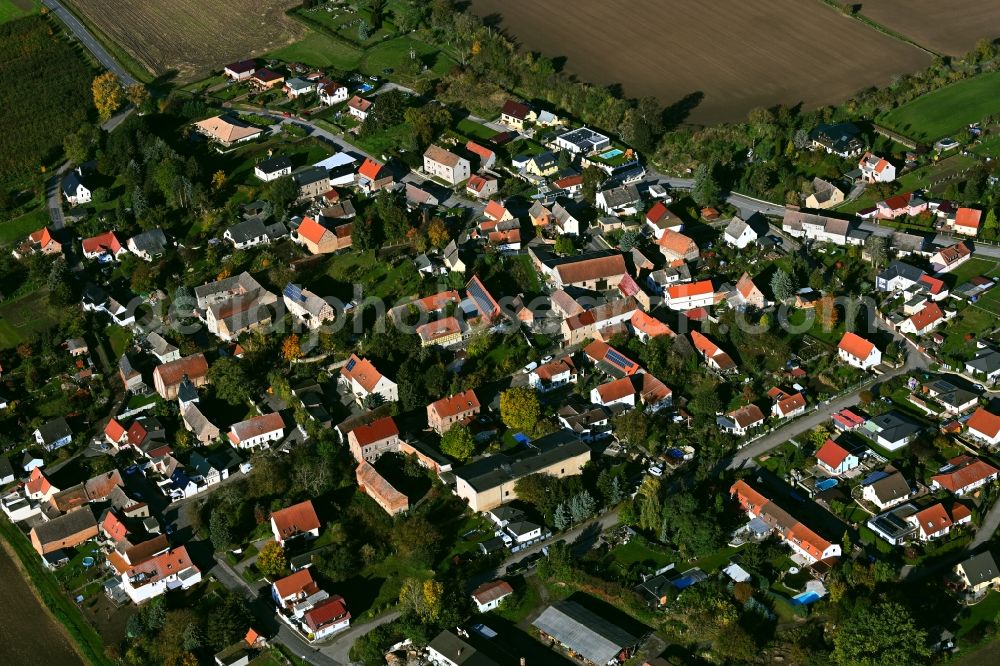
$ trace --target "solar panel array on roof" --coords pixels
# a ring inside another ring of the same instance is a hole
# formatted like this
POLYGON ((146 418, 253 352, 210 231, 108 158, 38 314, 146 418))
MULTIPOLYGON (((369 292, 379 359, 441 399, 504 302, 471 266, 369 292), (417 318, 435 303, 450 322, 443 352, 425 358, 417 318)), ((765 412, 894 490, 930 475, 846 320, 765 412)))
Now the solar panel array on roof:
POLYGON ((350 359, 346 366, 346 370, 349 372, 352 371, 357 362, 356 359, 350 359))
POLYGON ((485 316, 489 317, 493 315, 495 311, 494 303, 492 297, 487 293, 479 280, 473 279, 468 283, 467 290, 471 295, 481 313, 485 316))
POLYGON ((871 473, 862 481, 862 485, 866 486, 889 476, 887 472, 879 470, 871 473))
POLYGON ((606 353, 605 359, 611 363, 624 370, 628 369, 634 365, 634 362, 612 349, 606 353))
POLYGON ((290 282, 284 289, 284 295, 293 300, 301 303, 305 303, 306 297, 302 294, 300 286, 290 282))

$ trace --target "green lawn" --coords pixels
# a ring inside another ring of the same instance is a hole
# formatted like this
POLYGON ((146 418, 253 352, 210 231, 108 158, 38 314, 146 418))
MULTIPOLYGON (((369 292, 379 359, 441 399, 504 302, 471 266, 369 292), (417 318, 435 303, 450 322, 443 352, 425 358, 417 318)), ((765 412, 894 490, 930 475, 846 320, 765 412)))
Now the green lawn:
POLYGON ((958 286, 970 280, 971 278, 979 276, 992 277, 998 274, 1000 266, 997 262, 989 259, 978 257, 972 257, 948 274, 954 277, 954 282, 953 286, 958 286))
MULTIPOLYGON (((383 70, 390 68, 395 70, 400 67, 404 59, 409 59, 411 52, 424 64, 429 65, 432 72, 439 75, 444 73, 453 63, 450 57, 440 52, 438 48, 409 36, 401 36, 376 44, 367 50, 362 60, 360 70, 366 74, 383 76, 383 70)), ((400 78, 394 74, 392 78, 400 78)))
POLYGON ((355 136, 348 137, 348 141, 370 154, 379 157, 390 153, 400 147, 404 147, 409 143, 412 132, 409 124, 405 122, 367 137, 355 136))
POLYGON ((20 242, 29 234, 48 224, 50 220, 46 208, 42 206, 11 220, 0 223, 0 244, 11 244, 20 242))
POLYGON ((675 560, 668 553, 654 549, 640 539, 632 539, 629 543, 615 547, 609 554, 619 566, 626 568, 635 563, 647 563, 657 569, 675 560))
POLYGON ((55 325, 55 316, 48 302, 48 290, 41 289, 0 305, 0 349, 12 348, 22 343, 33 340, 37 334, 55 325))
POLYGON ((975 350, 973 344, 965 339, 965 335, 972 334, 976 339, 997 326, 997 316, 1000 316, 1000 308, 997 300, 981 300, 978 304, 968 304, 941 332, 946 338, 942 348, 945 353, 960 356, 964 358, 971 358, 975 350))
POLYGON ((0 23, 2 23, 23 17, 36 11, 38 4, 37 0, 0 0, 0 23))
POLYGON ((131 340, 131 334, 128 329, 115 325, 111 325, 105 330, 108 337, 112 353, 116 359, 120 359, 124 353, 127 345, 131 340))
POLYGON ((950 134, 957 133, 967 124, 980 121, 984 116, 1000 110, 1000 72, 992 72, 956 83, 918 98, 881 116, 878 121, 884 125, 914 139, 931 142, 950 134))
POLYGON ((959 628, 956 634, 958 638, 961 638, 977 625, 982 622, 986 622, 992 624, 995 618, 1000 612, 1000 593, 994 591, 989 593, 985 599, 974 606, 964 609, 960 615, 959 622, 959 628))
POLYGON ((459 121, 456 126, 456 131, 461 134, 472 139, 488 140, 498 133, 492 129, 472 120, 466 118, 459 121))
POLYGON ((333 67, 341 70, 348 71, 356 69, 361 61, 363 53, 361 49, 357 48, 316 31, 309 31, 303 39, 290 45, 277 50, 268 55, 287 62, 300 62, 308 66, 320 68, 327 67, 333 67))

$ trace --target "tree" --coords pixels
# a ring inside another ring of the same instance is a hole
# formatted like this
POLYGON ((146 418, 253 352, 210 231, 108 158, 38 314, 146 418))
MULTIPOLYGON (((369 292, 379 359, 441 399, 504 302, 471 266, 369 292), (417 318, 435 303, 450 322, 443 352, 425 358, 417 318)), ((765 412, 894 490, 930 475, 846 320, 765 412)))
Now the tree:
POLYGON ((878 270, 886 264, 888 260, 888 248, 887 239, 883 236, 873 235, 866 238, 864 247, 865 251, 874 268, 878 270))
POLYGON ((771 282, 771 288, 777 301, 783 302, 787 301, 794 294, 795 288, 791 276, 787 272, 782 269, 778 269, 773 276, 771 282))
POLYGON ((400 604, 406 611, 414 614, 424 623, 433 625, 441 616, 445 592, 444 584, 433 579, 422 581, 412 578, 407 578, 400 589, 399 600, 400 604))
POLYGON ((370 218, 356 221, 353 226, 351 235, 352 241, 352 245, 362 251, 372 250, 378 248, 381 244, 381 239, 378 233, 378 229, 374 220, 370 218))
POLYGON ((125 96, 130 103, 138 109, 142 108, 144 104, 148 101, 150 96, 148 90, 140 83, 135 83, 128 86, 125 92, 125 96))
POLYGON ((638 245, 642 238, 642 234, 640 230, 631 229, 624 232, 621 237, 618 244, 620 249, 624 252, 628 252, 638 245))
POLYGON ((214 389, 216 396, 230 404, 235 405, 246 402, 251 394, 251 386, 249 378, 241 365, 235 360, 231 358, 222 358, 213 363, 209 370, 208 377, 214 389))
POLYGON ((839 314, 836 306, 834 297, 828 294, 819 299, 816 303, 815 310, 817 318, 824 330, 829 331, 835 327, 839 318, 839 314))
POLYGON ((612 419, 612 426, 615 436, 631 445, 641 445, 646 442, 648 435, 648 416, 642 409, 632 409, 617 416, 612 419))
POLYGON ((697 204, 701 206, 710 206, 716 204, 720 198, 721 190, 713 174, 713 169, 708 163, 702 163, 695 172, 692 190, 692 197, 697 204))
POLYGON ((221 590, 216 593, 222 596, 222 601, 214 607, 207 619, 205 637, 213 651, 218 651, 242 639, 251 625, 253 618, 246 600, 239 593, 221 590))
POLYGON ((287 361, 292 362, 302 357, 303 353, 300 344, 299 336, 293 333, 284 339, 282 346, 282 357, 287 361))
POLYGON ((501 393, 500 400, 501 417, 506 427, 519 432, 532 432, 537 424, 540 414, 540 407, 537 393, 529 387, 515 387, 501 393))
POLYGON ((861 603, 839 625, 833 637, 834 649, 831 655, 833 662, 842 666, 877 666, 883 664, 911 664, 922 663, 931 653, 926 644, 926 632, 917 628, 908 609, 896 602, 883 602, 873 605, 861 603))
POLYGON ((84 123, 74 132, 67 135, 63 141, 63 145, 67 160, 75 164, 81 164, 89 160, 100 142, 100 129, 89 123, 84 123))
POLYGON ((270 541, 262 547, 257 557, 256 564, 258 570, 264 575, 270 578, 275 577, 284 572, 287 564, 283 548, 275 541, 270 541))
POLYGON ((598 189, 604 181, 605 174, 600 168, 593 166, 589 166, 584 169, 582 173, 582 190, 584 197, 588 200, 593 200, 596 194, 598 189))
POLYGON ((219 507, 215 507, 212 511, 209 522, 209 533, 212 544, 216 551, 223 551, 229 548, 232 543, 231 519, 227 511, 219 507))
POLYGON ((571 523, 571 517, 569 511, 564 503, 559 503, 556 507, 553 514, 553 525, 557 531, 562 531, 568 527, 571 523))
POLYGON ((221 190, 225 185, 226 181, 226 176, 225 171, 219 170, 213 174, 211 184, 213 191, 217 192, 221 190))
POLYGON ((426 559, 431 555, 433 550, 440 540, 439 532, 424 516, 416 515, 398 519, 393 526, 390 537, 392 544, 403 557, 418 559, 426 559))
POLYGON ((447 227, 444 221, 438 217, 434 217, 429 224, 427 230, 427 235, 432 245, 440 250, 449 244, 450 238, 447 227))
POLYGON ((120 80, 113 72, 108 71, 95 77, 92 83, 92 91, 94 104, 102 121, 109 119, 122 104, 124 97, 120 80))
POLYGON ((276 214, 280 216, 284 213, 288 205, 295 201, 298 197, 300 190, 291 176, 285 176, 271 182, 264 191, 263 198, 272 204, 276 214))
POLYGON ((452 457, 460 461, 465 461, 471 457, 475 448, 475 444, 473 436, 468 426, 461 424, 455 424, 442 436, 441 443, 441 451, 447 455, 452 457))
POLYGON ((1000 239, 1000 222, 999 224, 995 208, 990 208, 987 212, 983 227, 983 233, 986 238, 995 240, 1000 239))
POLYGON ((596 502, 586 489, 571 498, 569 509, 573 522, 576 523, 582 522, 593 515, 596 509, 596 502))

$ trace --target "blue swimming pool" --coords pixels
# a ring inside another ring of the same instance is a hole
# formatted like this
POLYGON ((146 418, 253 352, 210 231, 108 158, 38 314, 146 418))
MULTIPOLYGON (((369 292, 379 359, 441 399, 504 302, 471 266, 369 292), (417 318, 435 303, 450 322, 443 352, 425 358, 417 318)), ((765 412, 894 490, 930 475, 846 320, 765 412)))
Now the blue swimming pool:
POLYGON ((614 148, 600 154, 601 159, 612 159, 624 153, 621 149, 614 148))
POLYGON ((816 489, 820 491, 824 491, 832 488, 838 485, 839 482, 838 479, 829 478, 823 480, 816 483, 816 489))
POLYGON ((792 598, 792 603, 798 605, 807 605, 820 599, 821 595, 812 590, 799 594, 792 598))
POLYGON ((375 87, 369 83, 364 83, 357 88, 357 92, 364 94, 370 91, 375 87))

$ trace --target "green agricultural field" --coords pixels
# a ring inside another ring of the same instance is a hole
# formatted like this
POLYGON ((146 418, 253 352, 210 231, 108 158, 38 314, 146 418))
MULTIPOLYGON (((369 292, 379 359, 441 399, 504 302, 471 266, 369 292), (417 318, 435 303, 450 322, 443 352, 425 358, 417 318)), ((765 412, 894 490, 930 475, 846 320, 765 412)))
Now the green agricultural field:
POLYGON ((984 116, 1000 110, 1000 72, 992 72, 959 82, 920 97, 879 117, 878 122, 900 133, 920 141, 931 142, 948 135, 958 134, 963 127, 970 123, 979 122, 984 116))
POLYGON ((299 62, 311 67, 321 68, 330 67, 345 71, 355 70, 361 61, 363 53, 360 49, 316 31, 310 31, 303 39, 273 52, 268 55, 287 62, 299 62))
POLYGON ((31 341, 40 333, 56 324, 55 317, 48 303, 48 292, 44 288, 14 300, 3 303, 0 307, 0 349, 17 347, 21 343, 31 341))
POLYGON ((27 15, 36 11, 38 5, 37 0, 0 0, 0 23, 10 21, 27 15))
POLYGON ((13 219, 0 223, 0 245, 12 244, 21 241, 29 234, 48 224, 49 220, 47 211, 44 207, 40 207, 13 219))

